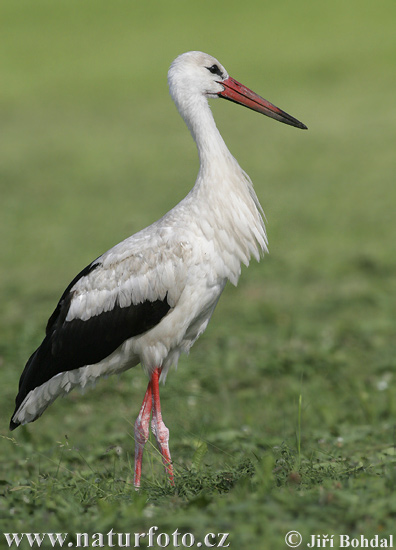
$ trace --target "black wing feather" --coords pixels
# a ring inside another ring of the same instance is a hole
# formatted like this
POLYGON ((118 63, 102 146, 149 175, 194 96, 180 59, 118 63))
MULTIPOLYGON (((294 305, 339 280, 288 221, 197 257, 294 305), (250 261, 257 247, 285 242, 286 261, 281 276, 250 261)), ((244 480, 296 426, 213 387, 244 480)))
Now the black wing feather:
MULTIPOLYGON (((154 327, 170 310, 166 295, 163 300, 147 301, 121 308, 117 303, 111 311, 103 312, 85 321, 78 319, 66 321, 67 314, 73 297, 73 287, 77 281, 102 265, 94 262, 78 274, 66 289, 49 320, 47 325, 45 338, 40 346, 29 359, 21 376, 19 384, 19 392, 16 398, 16 406, 13 416, 18 409, 29 392, 49 380, 57 374, 99 362, 107 357, 119 347, 125 340, 143 333, 154 327)), ((11 420, 10 429, 15 429, 18 425, 11 420)))

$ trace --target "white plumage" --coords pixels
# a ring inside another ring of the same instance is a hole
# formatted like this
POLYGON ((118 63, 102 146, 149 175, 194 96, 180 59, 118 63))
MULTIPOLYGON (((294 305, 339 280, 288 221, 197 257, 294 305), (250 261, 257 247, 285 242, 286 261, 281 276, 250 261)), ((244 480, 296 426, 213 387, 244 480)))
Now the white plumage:
MULTIPOLYGON (((186 197, 161 219, 107 251, 80 273, 66 290, 48 324, 46 339, 30 359, 22 376, 11 428, 35 420, 58 395, 66 393, 76 386, 85 387, 104 375, 121 372, 141 363, 150 379, 140 417, 147 401, 156 415, 160 403, 155 400, 155 371, 164 381, 171 365, 177 365, 180 354, 187 352, 206 327, 227 281, 237 285, 242 263, 248 266, 251 256, 258 260, 261 254, 268 250, 262 210, 249 178, 228 150, 215 124, 207 99, 211 97, 224 97, 294 126, 305 128, 302 124, 229 77, 223 66, 214 58, 201 52, 190 52, 180 56, 172 63, 168 75, 170 93, 197 145, 200 162, 200 169, 195 185, 186 197), (121 342, 117 329, 122 331, 121 342), (98 346, 94 352, 88 348, 98 346)), ((171 476, 170 456, 163 451, 164 462, 171 476)), ((144 421, 139 427, 145 433, 148 429, 144 421)), ((140 484, 140 470, 134 483, 140 484)), ((158 440, 162 453, 165 442, 158 440)), ((166 429, 159 419, 160 431, 166 429)))

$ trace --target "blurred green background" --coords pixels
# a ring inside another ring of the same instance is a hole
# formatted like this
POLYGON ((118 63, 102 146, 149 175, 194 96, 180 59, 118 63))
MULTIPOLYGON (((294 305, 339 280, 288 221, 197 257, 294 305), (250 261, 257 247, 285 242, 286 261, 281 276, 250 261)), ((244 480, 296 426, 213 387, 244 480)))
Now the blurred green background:
POLYGON ((124 532, 159 524, 166 530, 183 526, 199 534, 216 529, 230 532, 232 547, 285 548, 284 533, 299 528, 305 537, 316 532, 390 533, 396 506, 392 491, 396 483, 393 454, 395 417, 395 281, 396 5, 393 0, 303 1, 152 2, 85 0, 5 0, 0 5, 0 121, 0 304, 0 357, 2 376, 0 410, 0 451, 3 530, 101 530, 115 525, 124 532), (147 382, 139 368, 104 382, 81 398, 78 391, 55 403, 38 422, 9 435, 8 424, 20 374, 29 355, 40 344, 47 319, 64 289, 77 272, 111 246, 160 217, 189 191, 199 170, 195 146, 169 97, 166 76, 171 61, 181 52, 198 49, 214 55, 234 77, 308 125, 308 132, 298 131, 226 102, 211 102, 216 121, 229 148, 252 179, 268 220, 270 256, 244 270, 237 290, 228 286, 207 331, 161 392, 177 473, 191 472, 195 451, 203 441, 209 446, 198 476, 206 490, 183 491, 188 481, 180 481, 177 493, 167 492, 156 453, 144 465, 147 487, 142 497, 115 484, 130 477, 128 457, 133 451, 132 428, 147 382), (244 475, 225 493, 215 485, 217 473, 225 468, 235 477, 243 464, 253 464, 254 476, 244 475), (100 489, 98 479, 111 484, 100 489))

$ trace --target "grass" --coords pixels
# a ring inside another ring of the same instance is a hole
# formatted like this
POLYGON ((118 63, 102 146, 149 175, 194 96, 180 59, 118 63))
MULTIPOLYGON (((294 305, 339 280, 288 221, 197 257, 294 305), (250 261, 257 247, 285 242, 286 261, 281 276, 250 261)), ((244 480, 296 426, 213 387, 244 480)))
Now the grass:
POLYGON ((3 237, 0 247, 0 357, 2 372, 0 411, 0 523, 2 532, 109 532, 145 532, 158 525, 158 533, 191 532, 201 541, 206 533, 229 533, 230 548, 282 549, 287 531, 300 530, 305 543, 313 534, 392 535, 396 512, 396 448, 394 392, 396 388, 394 210, 396 197, 394 144, 396 139, 394 2, 384 0, 374 13, 368 0, 322 4, 284 2, 270 3, 202 2, 188 7, 176 0, 158 5, 95 2, 7 1, 2 3, 1 177, 0 226, 3 237), (101 382, 83 397, 77 391, 54 403, 38 422, 11 433, 7 430, 19 377, 28 356, 41 341, 46 321, 60 295, 75 273, 116 242, 159 217, 187 193, 195 178, 198 166, 195 149, 169 98, 166 86, 166 69, 175 55, 192 48, 216 54, 232 75, 306 123, 310 131, 301 133, 225 102, 213 102, 213 111, 226 142, 253 180, 267 216, 271 255, 244 270, 238 288, 227 287, 208 329, 162 390, 163 413, 171 434, 171 448, 176 470, 176 487, 168 487, 156 449, 151 442, 145 456, 143 491, 133 492, 133 425, 147 382, 140 368, 101 382))

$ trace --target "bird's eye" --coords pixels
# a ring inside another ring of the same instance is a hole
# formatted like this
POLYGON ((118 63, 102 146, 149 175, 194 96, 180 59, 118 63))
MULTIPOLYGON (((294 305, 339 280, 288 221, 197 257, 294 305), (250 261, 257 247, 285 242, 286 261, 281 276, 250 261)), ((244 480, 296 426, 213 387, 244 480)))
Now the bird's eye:
POLYGON ((210 67, 207 67, 207 68, 212 74, 216 74, 221 77, 223 76, 222 73, 219 68, 218 65, 215 64, 210 67))

